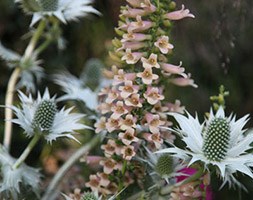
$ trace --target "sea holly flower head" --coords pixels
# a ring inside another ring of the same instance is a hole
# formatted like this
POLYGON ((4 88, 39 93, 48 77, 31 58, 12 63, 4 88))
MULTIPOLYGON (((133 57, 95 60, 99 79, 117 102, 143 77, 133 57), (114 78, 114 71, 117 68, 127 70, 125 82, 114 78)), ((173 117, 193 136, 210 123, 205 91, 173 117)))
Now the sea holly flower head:
POLYGON ((169 115, 173 116, 181 127, 175 130, 181 137, 187 146, 187 149, 181 148, 176 146, 158 151, 158 153, 170 153, 187 161, 188 161, 189 165, 196 162, 200 162, 204 164, 205 168, 207 168, 211 165, 215 166, 219 175, 224 179, 224 185, 227 181, 230 185, 235 184, 240 184, 235 178, 233 174, 237 171, 241 172, 253 178, 253 174, 250 168, 253 164, 252 159, 252 155, 247 152, 253 148, 249 145, 253 142, 253 135, 250 131, 246 136, 243 128, 248 120, 248 115, 245 116, 236 121, 235 116, 231 115, 226 117, 223 109, 221 106, 216 113, 215 115, 211 109, 209 118, 201 125, 197 117, 192 117, 188 112, 186 116, 176 113, 169 113, 169 115))
POLYGON ((33 99, 31 95, 27 96, 21 92, 19 92, 19 97, 21 101, 21 107, 12 106, 11 108, 14 112, 17 118, 12 120, 12 122, 18 124, 25 130, 25 134, 29 137, 33 137, 35 133, 43 134, 45 138, 50 143, 60 137, 66 137, 77 140, 71 135, 75 130, 86 129, 92 129, 78 122, 85 116, 82 114, 69 113, 74 109, 72 108, 67 109, 63 108, 60 110, 57 109, 55 96, 51 98, 48 89, 46 89, 42 97, 39 92, 36 100, 33 99))
POLYGON ((166 153, 162 154, 158 154, 154 153, 148 149, 149 148, 144 147, 147 157, 148 158, 144 159, 139 157, 136 158, 148 164, 152 171, 150 172, 151 176, 157 176, 161 178, 166 180, 167 183, 171 182, 169 181, 171 180, 173 182, 175 181, 176 177, 182 175, 182 174, 180 171, 186 166, 179 162, 179 159, 172 157, 170 154, 166 153), (172 180, 170 179, 174 179, 175 180, 172 180))
POLYGON ((31 25, 32 26, 36 23, 42 19, 47 16, 53 16, 57 18, 64 23, 68 22, 66 21, 76 20, 80 17, 86 16, 89 13, 100 14, 98 11, 91 6, 92 0, 29 0, 29 3, 27 3, 27 0, 17 0, 15 1, 21 4, 21 5, 28 14, 33 14, 31 25))

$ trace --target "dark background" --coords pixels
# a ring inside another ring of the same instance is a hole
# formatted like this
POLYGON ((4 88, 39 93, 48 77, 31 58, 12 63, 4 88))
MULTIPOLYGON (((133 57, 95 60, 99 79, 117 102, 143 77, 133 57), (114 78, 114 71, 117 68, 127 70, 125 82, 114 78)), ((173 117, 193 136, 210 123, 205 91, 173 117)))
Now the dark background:
MULTIPOLYGON (((170 39, 175 46, 172 63, 178 63, 183 60, 183 65, 192 76, 199 87, 196 89, 188 87, 187 88, 169 87, 166 92, 168 98, 173 100, 179 98, 182 102, 191 113, 198 112, 200 116, 209 110, 211 104, 209 97, 218 93, 218 88, 222 83, 231 94, 226 100, 227 109, 227 113, 234 112, 239 118, 248 113, 252 115, 253 111, 253 39, 253 0, 233 0, 227 1, 223 0, 203 1, 195 0, 185 1, 176 1, 180 9, 182 3, 186 5, 196 17, 194 20, 189 18, 181 21, 176 22, 170 39)), ((42 55, 44 61, 43 66, 49 74, 61 69, 67 69, 75 75, 79 75, 86 61, 90 58, 98 58, 107 63, 107 53, 110 46, 110 40, 115 36, 114 32, 114 28, 117 24, 119 10, 119 6, 125 1, 121 0, 96 0, 95 7, 104 15, 101 17, 93 16, 80 20, 80 23, 70 23, 63 27, 63 34, 68 43, 65 51, 58 51, 55 45, 51 45, 42 55)), ((20 9, 11 0, 0 0, 0 39, 5 46, 18 52, 22 53, 28 41, 20 38, 27 32, 31 18, 24 15, 20 9)), ((4 62, 0 61, 0 104, 3 106, 8 80, 12 71, 6 67, 4 62)), ((214 199, 253 199, 250 194, 236 190, 228 191, 226 186, 214 199)), ((3 133, 4 110, 0 109, 0 132, 3 133)), ((253 182, 244 177, 241 181, 252 191, 253 182)), ((46 80, 39 86, 44 89, 45 85, 54 88, 51 90, 59 90, 50 82, 46 80)), ((250 120, 247 126, 253 126, 253 120, 250 120)))

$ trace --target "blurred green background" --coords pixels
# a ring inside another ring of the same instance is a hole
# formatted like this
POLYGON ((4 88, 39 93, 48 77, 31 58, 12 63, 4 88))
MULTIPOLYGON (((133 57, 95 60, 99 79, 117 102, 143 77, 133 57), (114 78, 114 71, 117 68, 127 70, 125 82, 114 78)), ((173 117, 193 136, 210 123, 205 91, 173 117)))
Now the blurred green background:
MULTIPOLYGON (((211 104, 208 97, 218 93, 218 88, 222 83, 231 94, 227 100, 227 113, 234 112, 240 117, 248 113, 252 115, 253 111, 253 45, 252 37, 253 35, 253 0, 221 0, 205 1, 193 0, 189 1, 177 0, 178 8, 181 8, 181 4, 185 4, 196 17, 194 20, 188 19, 176 22, 170 38, 175 47, 172 63, 176 64, 183 60, 183 65, 198 85, 197 89, 186 87, 188 88, 169 87, 167 93, 169 99, 179 98, 186 107, 191 113, 198 112, 200 116, 209 110, 211 104)), ((67 46, 66 50, 62 51, 57 50, 56 45, 51 45, 42 55, 43 61, 43 66, 49 74, 61 69, 67 69, 72 73, 79 76, 85 63, 89 58, 98 58, 106 62, 108 49, 110 45, 110 40, 115 36, 114 32, 114 28, 117 24, 119 10, 119 6, 125 1, 121 0, 97 0, 94 5, 103 15, 102 17, 90 16, 89 18, 81 19, 79 23, 70 23, 63 27, 63 34, 67 42, 67 46)), ((22 53, 28 41, 20 39, 27 31, 31 17, 24 15, 20 9, 11 0, 0 0, 0 39, 5 46, 22 53)), ((8 80, 12 71, 6 67, 4 62, 0 61, 0 105, 4 105, 4 99, 8 80)), ((215 199, 253 199, 249 193, 241 192, 234 190, 228 192, 226 187, 219 192, 218 191, 215 199)), ((242 181, 249 190, 253 192, 253 182, 244 177, 242 181)), ((58 89, 50 82, 45 79, 39 88, 44 88, 47 84, 57 93, 58 89)), ((0 132, 3 133, 4 110, 0 109, 0 132)), ((249 120, 248 127, 253 126, 253 120, 249 120)), ((17 149, 13 152, 19 154, 17 149)), ((219 187, 214 186, 215 191, 219 187)), ((18 146, 22 149, 23 145, 18 146)))

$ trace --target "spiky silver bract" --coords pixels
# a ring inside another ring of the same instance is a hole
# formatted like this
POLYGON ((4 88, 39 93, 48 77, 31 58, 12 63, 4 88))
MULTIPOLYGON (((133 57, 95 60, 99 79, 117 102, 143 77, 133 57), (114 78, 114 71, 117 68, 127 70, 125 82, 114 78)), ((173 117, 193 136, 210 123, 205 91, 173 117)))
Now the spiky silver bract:
POLYGON ((79 79, 69 73, 65 72, 65 73, 58 74, 54 76, 54 80, 56 84, 60 85, 65 93, 62 97, 59 98, 59 101, 72 100, 78 100, 83 102, 88 108, 95 111, 98 105, 97 93, 92 91, 91 89, 84 85, 84 80, 79 79))
POLYGON ((53 16, 59 19, 62 23, 67 23, 67 21, 77 20, 78 18, 83 17, 89 14, 89 13, 93 13, 99 15, 100 13, 90 5, 93 1, 91 0, 16 0, 16 2, 20 3, 24 10, 29 14, 33 14, 31 25, 32 26, 42 19, 47 16, 53 16))
POLYGON ((20 67, 21 71, 20 78, 19 82, 17 84, 17 88, 19 89, 25 87, 27 92, 32 92, 34 93, 36 88, 35 85, 36 81, 37 83, 41 82, 41 79, 45 76, 43 67, 40 67, 41 62, 42 61, 37 59, 37 55, 38 54, 34 53, 29 57, 22 56, 15 52, 3 46, 1 42, 0 43, 0 58, 5 61, 8 67, 11 68, 20 67))
MULTIPOLYGON (((76 140, 72 133, 74 133, 74 130, 87 129, 91 129, 90 127, 83 124, 79 122, 85 115, 82 114, 72 113, 73 107, 67 109, 63 108, 60 110, 55 110, 53 114, 51 112, 50 122, 43 121, 43 112, 40 110, 42 103, 49 102, 56 103, 56 98, 50 96, 48 89, 46 89, 42 97, 39 92, 36 100, 33 100, 32 95, 27 96, 21 92, 19 92, 19 97, 21 101, 21 107, 12 106, 11 108, 13 109, 15 114, 17 118, 12 120, 12 122, 18 124, 25 130, 25 134, 29 137, 34 136, 35 132, 38 132, 44 136, 46 140, 50 143, 60 137, 67 137, 76 140), (46 126, 41 123, 47 123, 46 126)), ((49 111, 45 115, 45 119, 48 113, 49 111)), ((52 108, 48 106, 45 108, 52 108)))
POLYGON ((196 162, 202 162, 207 170, 211 164, 216 167, 218 175, 223 178, 223 184, 228 182, 230 186, 236 185, 243 186, 234 178, 234 173, 238 171, 247 175, 253 179, 253 171, 249 168, 253 166, 253 155, 247 152, 253 148, 249 145, 253 142, 253 135, 251 131, 246 134, 243 128, 249 119, 247 115, 237 120, 235 116, 231 114, 229 117, 226 117, 223 109, 221 106, 216 113, 215 115, 211 109, 209 117, 203 124, 200 124, 197 116, 194 118, 187 112, 186 116, 176 113, 169 113, 169 115, 173 116, 179 124, 180 128, 174 130, 186 144, 186 148, 183 148, 175 146, 158 151, 157 153, 169 153, 174 156, 178 157, 188 162, 188 166, 196 162), (217 148, 222 148, 222 150, 214 150, 217 148), (219 145, 215 140, 220 140, 219 145), (228 133, 221 132, 221 129, 226 132, 228 133), (223 144, 223 147, 219 146, 223 144))
POLYGON ((17 161, 15 159, 9 155, 5 148, 1 145, 0 146, 0 174, 1 179, 0 188, 0 197, 4 199, 9 199, 18 200, 18 197, 20 197, 21 188, 26 188, 26 191, 30 190, 39 197, 39 186, 41 175, 39 172, 39 170, 28 166, 25 163, 21 164, 19 168, 15 169, 12 168, 13 164, 17 161))

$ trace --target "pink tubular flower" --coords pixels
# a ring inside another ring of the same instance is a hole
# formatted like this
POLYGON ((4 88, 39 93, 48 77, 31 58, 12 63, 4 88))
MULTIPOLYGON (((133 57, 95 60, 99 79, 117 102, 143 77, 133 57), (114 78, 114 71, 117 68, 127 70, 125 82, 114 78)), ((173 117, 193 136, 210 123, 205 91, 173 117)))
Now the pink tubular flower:
POLYGON ((142 57, 143 53, 139 52, 131 52, 131 49, 127 48, 125 53, 122 57, 121 60, 125 60, 127 64, 133 64, 137 63, 140 59, 142 57))
POLYGON ((122 11, 122 15, 125 17, 130 18, 136 18, 138 16, 144 16, 152 12, 152 10, 146 9, 142 9, 132 8, 128 6, 127 7, 126 9, 122 11))
POLYGON ((106 129, 110 132, 111 132, 119 128, 119 119, 117 119, 109 118, 106 123, 106 129))
POLYGON ((130 160, 136 155, 136 153, 133 146, 129 145, 128 146, 124 146, 121 151, 122 154, 124 159, 129 161, 130 160))
POLYGON ((115 119, 119 119, 119 117, 127 113, 128 113, 128 111, 124 105, 125 104, 121 101, 119 101, 114 105, 113 105, 111 110, 113 113, 111 116, 111 118, 115 119))
POLYGON ((100 185, 104 187, 107 187, 110 183, 110 182, 108 174, 104 173, 97 173, 97 174, 100 179, 100 185))
POLYGON ((114 89, 113 91, 113 89, 111 90, 110 90, 107 97, 105 101, 106 103, 110 104, 115 100, 116 100, 119 95, 118 93, 120 93, 118 91, 114 89))
POLYGON ((125 85, 124 86, 120 86, 119 88, 121 97, 123 98, 127 98, 128 97, 132 94, 134 94, 138 92, 139 88, 139 86, 135 85, 134 86, 132 81, 125 81, 125 85))
POLYGON ((122 119, 121 122, 120 129, 122 130, 126 130, 130 128, 135 128, 136 126, 136 124, 137 118, 130 114, 129 114, 125 116, 125 119, 122 119))
POLYGON ((104 153, 106 157, 111 157, 116 151, 116 144, 114 140, 110 139, 107 141, 107 144, 101 146, 101 149, 104 150, 104 153))
POLYGON ((90 181, 86 183, 85 182, 85 186, 91 188, 92 191, 97 192, 99 191, 100 185, 100 178, 96 175, 90 175, 89 178, 90 181))
POLYGON ((127 32, 129 33, 123 34, 122 38, 123 37, 124 38, 120 41, 122 42, 133 41, 137 42, 135 41, 142 41, 151 39, 151 35, 150 35, 139 33, 127 32))
POLYGON ((117 85, 122 83, 126 80, 134 80, 136 76, 136 74, 134 73, 125 73, 123 69, 119 69, 121 70, 118 70, 117 74, 115 76, 114 74, 113 85, 117 85))
POLYGON ((98 133, 105 130, 106 128, 106 118, 104 117, 102 117, 98 120, 100 121, 98 121, 93 125, 96 127, 95 132, 98 133))
POLYGON ((105 114, 111 111, 111 105, 107 103, 101 103, 98 107, 98 111, 99 109, 101 113, 104 114, 105 114))
POLYGON ((185 78, 187 78, 187 76, 184 72, 185 70, 186 69, 180 66, 182 66, 182 62, 181 61, 179 65, 175 65, 166 63, 160 63, 161 68, 163 69, 165 73, 163 74, 167 75, 176 74, 183 76, 185 78))
POLYGON ((159 101, 164 99, 164 96, 161 94, 160 93, 159 89, 156 87, 148 87, 146 92, 144 94, 145 99, 147 100, 149 104, 154 105, 159 102, 159 101))
POLYGON ((156 68, 160 68, 160 66, 157 61, 157 55, 152 53, 149 57, 148 59, 147 59, 143 57, 142 56, 141 60, 143 64, 143 67, 146 68, 150 68, 154 67, 156 68))
POLYGON ((171 79, 171 83, 172 83, 178 86, 191 86, 195 88, 199 87, 195 84, 193 79, 190 79, 190 75, 188 75, 187 78, 180 77, 178 78, 171 79))
POLYGON ((144 139, 153 145, 153 149, 160 149, 161 146, 163 142, 163 139, 162 139, 160 134, 158 133, 154 133, 152 134, 148 133, 144 133, 143 136, 144 139))
POLYGON ((150 113, 147 113, 145 116, 145 118, 148 124, 149 129, 151 132, 152 133, 160 133, 159 128, 159 126, 164 125, 165 122, 160 120, 160 116, 159 115, 155 115, 150 113))
POLYGON ((118 50, 117 48, 117 51, 121 51, 120 50, 129 48, 133 50, 138 50, 144 47, 146 47, 146 43, 142 42, 132 41, 134 42, 122 42, 122 48, 121 46, 118 50))
POLYGON ((100 161, 100 165, 103 166, 103 170, 105 174, 109 174, 113 172, 114 168, 115 170, 117 165, 116 161, 110 158, 105 158, 105 159, 100 161))
POLYGON ((170 20, 179 20, 184 18, 187 17, 195 18, 195 16, 194 15, 190 13, 189 9, 185 9, 185 7, 183 4, 181 10, 174 11, 169 13, 165 14, 165 18, 166 18, 170 20))
POLYGON ((141 2, 142 4, 144 0, 126 0, 131 6, 136 7, 141 7, 141 2))
POLYGON ((130 22, 129 23, 127 27, 127 31, 130 32, 139 32, 144 31, 149 29, 153 26, 153 22, 149 21, 143 21, 141 17, 142 16, 136 16, 136 21, 130 22))
POLYGON ((133 128, 129 128, 124 132, 119 133, 119 138, 125 145, 129 145, 133 142, 137 142, 140 140, 136 137, 135 136, 135 130, 133 128))
POLYGON ((167 106, 170 112, 175 112, 183 114, 185 109, 185 107, 183 106, 181 106, 181 104, 180 100, 176 100, 175 103, 168 103, 167 106))
POLYGON ((150 67, 146 67, 144 71, 142 72, 137 73, 137 77, 138 77, 142 78, 142 82, 145 84, 149 85, 152 84, 153 79, 154 80, 156 80, 160 77, 158 75, 154 74, 153 75, 152 68, 150 67))
POLYGON ((140 95, 138 94, 132 94, 130 97, 125 100, 125 104, 128 106, 135 107, 140 107, 138 108, 142 107, 142 99, 140 99, 140 95))
POLYGON ((169 37, 167 36, 162 36, 158 38, 158 40, 153 44, 157 47, 158 47, 161 52, 161 53, 166 54, 170 51, 169 50, 173 49, 174 47, 173 45, 169 43, 169 37))

